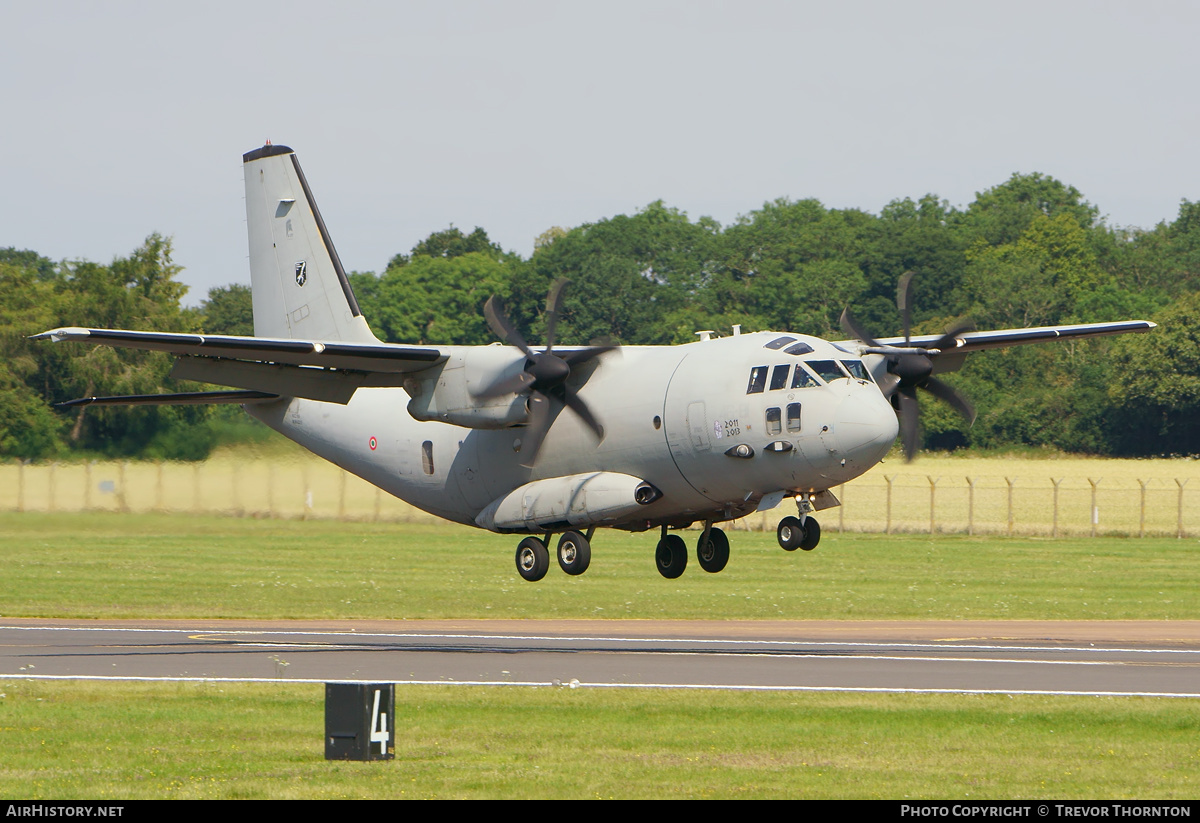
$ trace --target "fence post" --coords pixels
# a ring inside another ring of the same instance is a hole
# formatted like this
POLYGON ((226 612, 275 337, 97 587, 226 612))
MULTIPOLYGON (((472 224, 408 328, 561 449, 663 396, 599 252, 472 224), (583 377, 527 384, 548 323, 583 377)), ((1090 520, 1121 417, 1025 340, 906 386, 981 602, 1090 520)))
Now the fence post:
POLYGON ((892 492, 893 482, 896 476, 895 474, 889 477, 885 475, 885 479, 887 483, 886 510, 886 519, 885 534, 892 534, 892 492))
POLYGON ((126 513, 130 512, 127 491, 126 475, 127 461, 123 460, 119 462, 118 499, 119 511, 126 513))
POLYGON ((1007 499, 1007 533, 1010 537, 1013 533, 1014 525, 1013 500, 1013 493, 1016 476, 1010 478, 1006 477, 1005 479, 1008 486, 1007 499))
POLYGON ((935 479, 931 476, 926 475, 930 485, 930 523, 929 532, 932 536, 936 530, 935 515, 935 495, 936 485, 940 478, 935 479))
POLYGON ((1064 478, 1055 479, 1051 477, 1051 481, 1054 487, 1053 498, 1053 510, 1052 533, 1052 537, 1058 537, 1059 507, 1059 488, 1064 478))
POLYGON ((340 469, 339 478, 339 484, 338 520, 345 520, 345 502, 347 475, 346 471, 340 469))
POLYGON ((165 511, 164 470, 164 461, 160 459, 156 463, 156 510, 160 512, 165 511))
POLYGON ((1099 515, 1097 504, 1097 488, 1103 477, 1093 480, 1088 477, 1088 481, 1091 486, 1091 537, 1097 536, 1098 529, 1099 515))
POLYGON ((1140 507, 1139 530, 1139 537, 1145 537, 1146 500, 1146 488, 1149 481, 1138 480, 1140 487, 1140 507))
POLYGON ((1183 496, 1184 487, 1188 481, 1187 478, 1181 483, 1177 477, 1175 481, 1178 487, 1177 520, 1177 538, 1184 538, 1183 515, 1183 496))
POLYGON ((967 477, 966 480, 969 486, 968 497, 968 536, 974 536, 974 513, 975 491, 975 485, 978 479, 967 477))

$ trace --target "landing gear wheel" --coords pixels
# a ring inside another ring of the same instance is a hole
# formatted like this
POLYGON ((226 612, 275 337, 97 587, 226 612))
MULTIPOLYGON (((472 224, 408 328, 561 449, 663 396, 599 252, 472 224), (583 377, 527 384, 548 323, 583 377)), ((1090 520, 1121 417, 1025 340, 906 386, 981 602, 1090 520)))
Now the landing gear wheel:
POLYGON ((730 549, 728 538, 721 529, 714 527, 709 530, 708 540, 706 542, 702 531, 697 547, 697 558, 703 570, 710 573, 716 573, 722 571, 728 562, 730 549))
POLYGON ((687 565, 688 551, 682 538, 677 535, 669 534, 662 538, 659 542, 656 549, 656 563, 658 570, 662 576, 668 579, 678 578, 684 571, 687 565))
POLYGON ((777 527, 777 539, 780 546, 786 551, 790 552, 800 548, 805 537, 805 529, 797 517, 787 516, 780 521, 777 527))
POLYGON ((821 529, 819 524, 813 517, 806 517, 804 525, 804 536, 799 545, 799 548, 805 551, 811 551, 816 548, 819 542, 821 534, 821 529))
POLYGON ((523 539, 519 544, 516 551, 515 559, 517 570, 521 577, 527 581, 534 582, 541 580, 545 575, 549 567, 549 554, 546 545, 542 540, 531 536, 523 539))
POLYGON ((581 534, 574 531, 567 531, 562 534, 559 540, 557 548, 557 556, 560 567, 565 573, 572 576, 583 574, 588 568, 590 564, 590 542, 581 534))

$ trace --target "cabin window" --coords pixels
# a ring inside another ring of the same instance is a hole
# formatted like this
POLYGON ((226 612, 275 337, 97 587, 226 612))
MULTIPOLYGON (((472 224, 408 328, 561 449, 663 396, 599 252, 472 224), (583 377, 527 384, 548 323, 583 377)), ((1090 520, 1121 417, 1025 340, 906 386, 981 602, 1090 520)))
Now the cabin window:
POLYGON ((807 371, 803 365, 797 364, 796 366, 791 388, 795 389, 800 388, 818 387, 821 384, 807 371))
POLYGON ((771 391, 786 388, 791 370, 791 365, 778 365, 773 368, 771 379, 770 387, 771 391))
POLYGON ((801 403, 789 403, 786 408, 786 427, 788 432, 795 433, 801 430, 801 403))
POLYGON ((788 344, 796 341, 795 337, 784 336, 775 339, 765 344, 764 348, 775 350, 777 350, 788 344))
POLYGON ((836 361, 828 360, 820 361, 807 361, 807 365, 814 371, 827 383, 837 379, 845 379, 849 375, 839 367, 836 361))
POLYGON ((768 368, 767 366, 753 367, 751 374, 746 394, 762 393, 765 390, 768 368))
POLYGON ((862 381, 870 381, 868 373, 861 361, 851 360, 845 360, 840 362, 850 373, 855 378, 862 381))
POLYGON ((778 407, 771 407, 766 410, 766 428, 768 436, 775 436, 781 434, 781 409, 778 407))
POLYGON ((434 475, 433 446, 432 441, 427 440, 422 443, 421 449, 423 470, 426 475, 434 475))

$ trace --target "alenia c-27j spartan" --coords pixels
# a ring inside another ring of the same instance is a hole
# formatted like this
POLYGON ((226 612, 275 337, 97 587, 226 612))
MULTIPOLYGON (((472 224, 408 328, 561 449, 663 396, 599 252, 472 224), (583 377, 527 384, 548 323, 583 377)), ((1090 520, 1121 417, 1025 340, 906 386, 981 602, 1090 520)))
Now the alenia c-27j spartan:
POLYGON ((976 332, 964 326, 933 336, 910 336, 910 275, 902 279, 897 296, 906 336, 875 341, 846 311, 840 324, 850 339, 836 343, 796 333, 757 332, 675 346, 554 346, 564 283, 554 284, 547 303, 545 346, 537 351, 524 340, 495 297, 484 308, 489 326, 507 346, 410 346, 381 343, 367 326, 293 150, 269 144, 243 155, 244 165, 255 337, 72 328, 49 330, 37 338, 163 351, 176 355, 171 377, 233 387, 237 390, 147 396, 82 398, 66 404, 237 403, 262 422, 313 452, 407 502, 447 520, 521 537, 516 552, 516 570, 525 580, 539 581, 549 570, 549 545, 557 533, 557 564, 570 576, 587 571, 595 529, 660 530, 655 562, 661 575, 675 579, 688 565, 688 549, 676 530, 702 522, 695 556, 705 572, 720 572, 729 560, 729 540, 716 524, 794 501, 798 511, 779 520, 777 541, 786 550, 815 548, 821 533, 813 512, 840 505, 830 489, 861 475, 884 458, 899 433, 910 459, 918 442, 918 390, 926 390, 973 420, 971 405, 934 374, 956 370, 971 352, 1037 342, 1149 331, 1154 323, 1137 321, 976 332))

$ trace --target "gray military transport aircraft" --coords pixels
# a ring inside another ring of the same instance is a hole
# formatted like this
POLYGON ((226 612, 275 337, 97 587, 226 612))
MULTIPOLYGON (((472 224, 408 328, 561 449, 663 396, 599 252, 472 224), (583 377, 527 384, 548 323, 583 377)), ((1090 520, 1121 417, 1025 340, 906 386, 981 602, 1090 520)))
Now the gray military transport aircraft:
POLYGON ((170 352, 177 357, 170 376, 236 388, 230 391, 82 398, 63 405, 236 403, 265 424, 345 470, 436 516, 499 533, 523 535, 516 550, 516 571, 531 582, 547 574, 551 539, 557 533, 557 563, 570 576, 587 571, 595 529, 660 530, 655 563, 663 577, 678 578, 689 561, 684 539, 672 532, 702 522, 695 554, 705 572, 720 572, 729 559, 729 541, 717 524, 793 500, 798 511, 779 520, 777 539, 784 550, 814 549, 821 533, 813 512, 840 505, 830 489, 861 475, 884 458, 899 433, 910 459, 918 441, 918 389, 926 390, 973 421, 971 405, 933 374, 956 370, 971 352, 1037 342, 1149 331, 1156 324, 1138 321, 977 332, 964 325, 932 337, 909 335, 911 276, 904 276, 897 294, 906 336, 875 341, 845 312, 841 327, 853 339, 835 343, 796 333, 763 332, 716 338, 705 332, 690 345, 554 347, 564 283, 554 284, 547 303, 545 348, 536 351, 522 337, 494 297, 484 308, 489 326, 508 346, 412 346, 381 343, 367 326, 293 150, 271 143, 243 155, 255 337, 76 328, 56 328, 35 338, 170 352))

